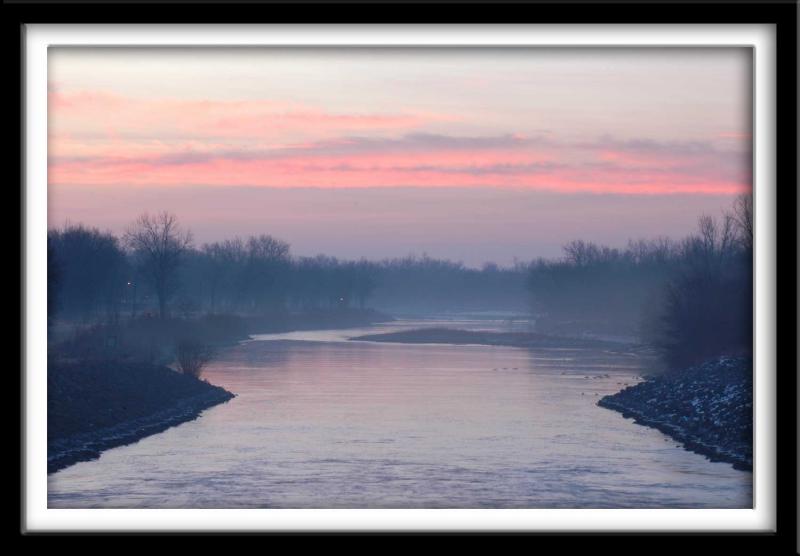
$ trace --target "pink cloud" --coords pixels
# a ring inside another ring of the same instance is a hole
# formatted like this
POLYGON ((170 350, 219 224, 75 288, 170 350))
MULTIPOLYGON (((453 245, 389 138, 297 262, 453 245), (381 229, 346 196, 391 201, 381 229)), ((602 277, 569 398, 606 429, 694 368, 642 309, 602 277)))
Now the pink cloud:
POLYGON ((307 135, 311 129, 316 136, 322 132, 350 132, 384 130, 394 131, 415 129, 433 121, 452 120, 454 116, 416 112, 383 114, 365 113, 338 113, 296 103, 289 103, 266 100, 194 100, 163 98, 134 98, 101 91, 79 91, 67 93, 52 89, 48 95, 50 132, 54 134, 69 132, 84 137, 117 134, 133 137, 161 137, 167 139, 228 138, 241 139, 307 135))
POLYGON ((404 154, 370 154, 362 156, 291 157, 274 159, 209 157, 201 156, 195 160, 185 155, 178 163, 164 163, 164 159, 95 159, 63 162, 51 165, 49 177, 51 183, 96 185, 167 186, 194 185, 284 187, 374 187, 397 186, 426 187, 519 187, 566 192, 584 191, 646 194, 679 193, 736 193, 746 189, 746 182, 715 174, 711 171, 688 171, 679 167, 670 170, 645 166, 629 167, 610 164, 561 163, 547 156, 526 156, 522 153, 475 153, 429 152, 421 156, 404 154))
POLYGON ((605 135, 592 142, 560 142, 550 133, 533 136, 518 133, 466 136, 438 134, 423 131, 429 124, 446 121, 452 116, 420 113, 339 113, 303 105, 262 100, 229 100, 139 99, 97 91, 63 92, 53 86, 49 93, 49 183, 58 185, 153 186, 211 185, 216 186, 303 187, 509 187, 568 192, 651 194, 676 193, 729 194, 749 190, 751 179, 749 140, 745 136, 725 137, 722 150, 709 141, 660 142, 652 139, 620 140, 605 135))

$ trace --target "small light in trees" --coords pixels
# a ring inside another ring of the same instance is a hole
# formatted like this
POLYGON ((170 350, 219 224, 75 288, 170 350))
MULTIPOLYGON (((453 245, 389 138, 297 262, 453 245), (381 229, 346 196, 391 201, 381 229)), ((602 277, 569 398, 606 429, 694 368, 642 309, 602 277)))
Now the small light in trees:
POLYGON ((128 247, 138 258, 144 272, 155 291, 159 305, 159 316, 164 320, 167 316, 167 301, 176 285, 178 269, 186 252, 191 248, 192 237, 190 232, 182 230, 178 224, 176 216, 167 212, 163 212, 154 216, 144 213, 132 224, 124 236, 124 240, 128 247))

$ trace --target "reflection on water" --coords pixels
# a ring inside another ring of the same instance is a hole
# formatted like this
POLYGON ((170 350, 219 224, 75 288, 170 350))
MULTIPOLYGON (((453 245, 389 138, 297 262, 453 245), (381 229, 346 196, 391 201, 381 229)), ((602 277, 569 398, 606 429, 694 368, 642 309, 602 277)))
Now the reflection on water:
MULTIPOLYGON (((595 406, 597 399, 635 381, 643 363, 632 354, 587 350, 526 350, 506 347, 386 344, 347 341, 348 336, 420 326, 419 322, 400 322, 358 330, 307 332, 260 336, 224 351, 205 373, 208 380, 238 394, 234 400, 206 411, 200 418, 131 445, 109 450, 99 460, 81 463, 49 476, 49 507, 280 508, 461 508, 752 507, 752 475, 683 450, 658 431, 635 425, 614 412, 595 406)), ((504 321, 447 322, 462 328, 503 329, 504 321)), ((442 326, 429 320, 424 326, 442 326)))

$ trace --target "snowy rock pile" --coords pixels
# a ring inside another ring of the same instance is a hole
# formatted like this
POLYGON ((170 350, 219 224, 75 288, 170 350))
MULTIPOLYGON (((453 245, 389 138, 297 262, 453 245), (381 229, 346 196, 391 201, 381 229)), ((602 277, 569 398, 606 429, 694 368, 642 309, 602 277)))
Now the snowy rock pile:
POLYGON ((712 461, 731 462, 736 469, 752 470, 753 408, 752 359, 744 357, 722 357, 684 370, 661 374, 609 396, 605 396, 598 402, 599 406, 618 411, 626 418, 633 418, 636 423, 656 428, 684 444, 687 449, 705 455, 712 461))

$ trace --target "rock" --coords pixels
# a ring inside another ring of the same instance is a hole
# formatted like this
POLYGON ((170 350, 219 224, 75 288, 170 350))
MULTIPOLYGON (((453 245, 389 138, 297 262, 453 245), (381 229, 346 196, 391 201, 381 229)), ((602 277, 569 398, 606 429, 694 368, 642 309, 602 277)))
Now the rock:
POLYGON ((597 405, 621 412, 625 418, 634 418, 636 423, 656 428, 682 443, 688 449, 702 454, 714 461, 727 461, 737 469, 752 470, 753 417, 752 412, 752 359, 744 357, 732 358, 715 359, 687 369, 648 377, 645 381, 600 399, 597 405))
POLYGON ((142 438, 195 418, 205 409, 232 399, 234 395, 222 388, 158 365, 108 360, 73 363, 55 362, 48 365, 48 474, 78 462, 97 458, 103 450, 137 441, 142 438))

